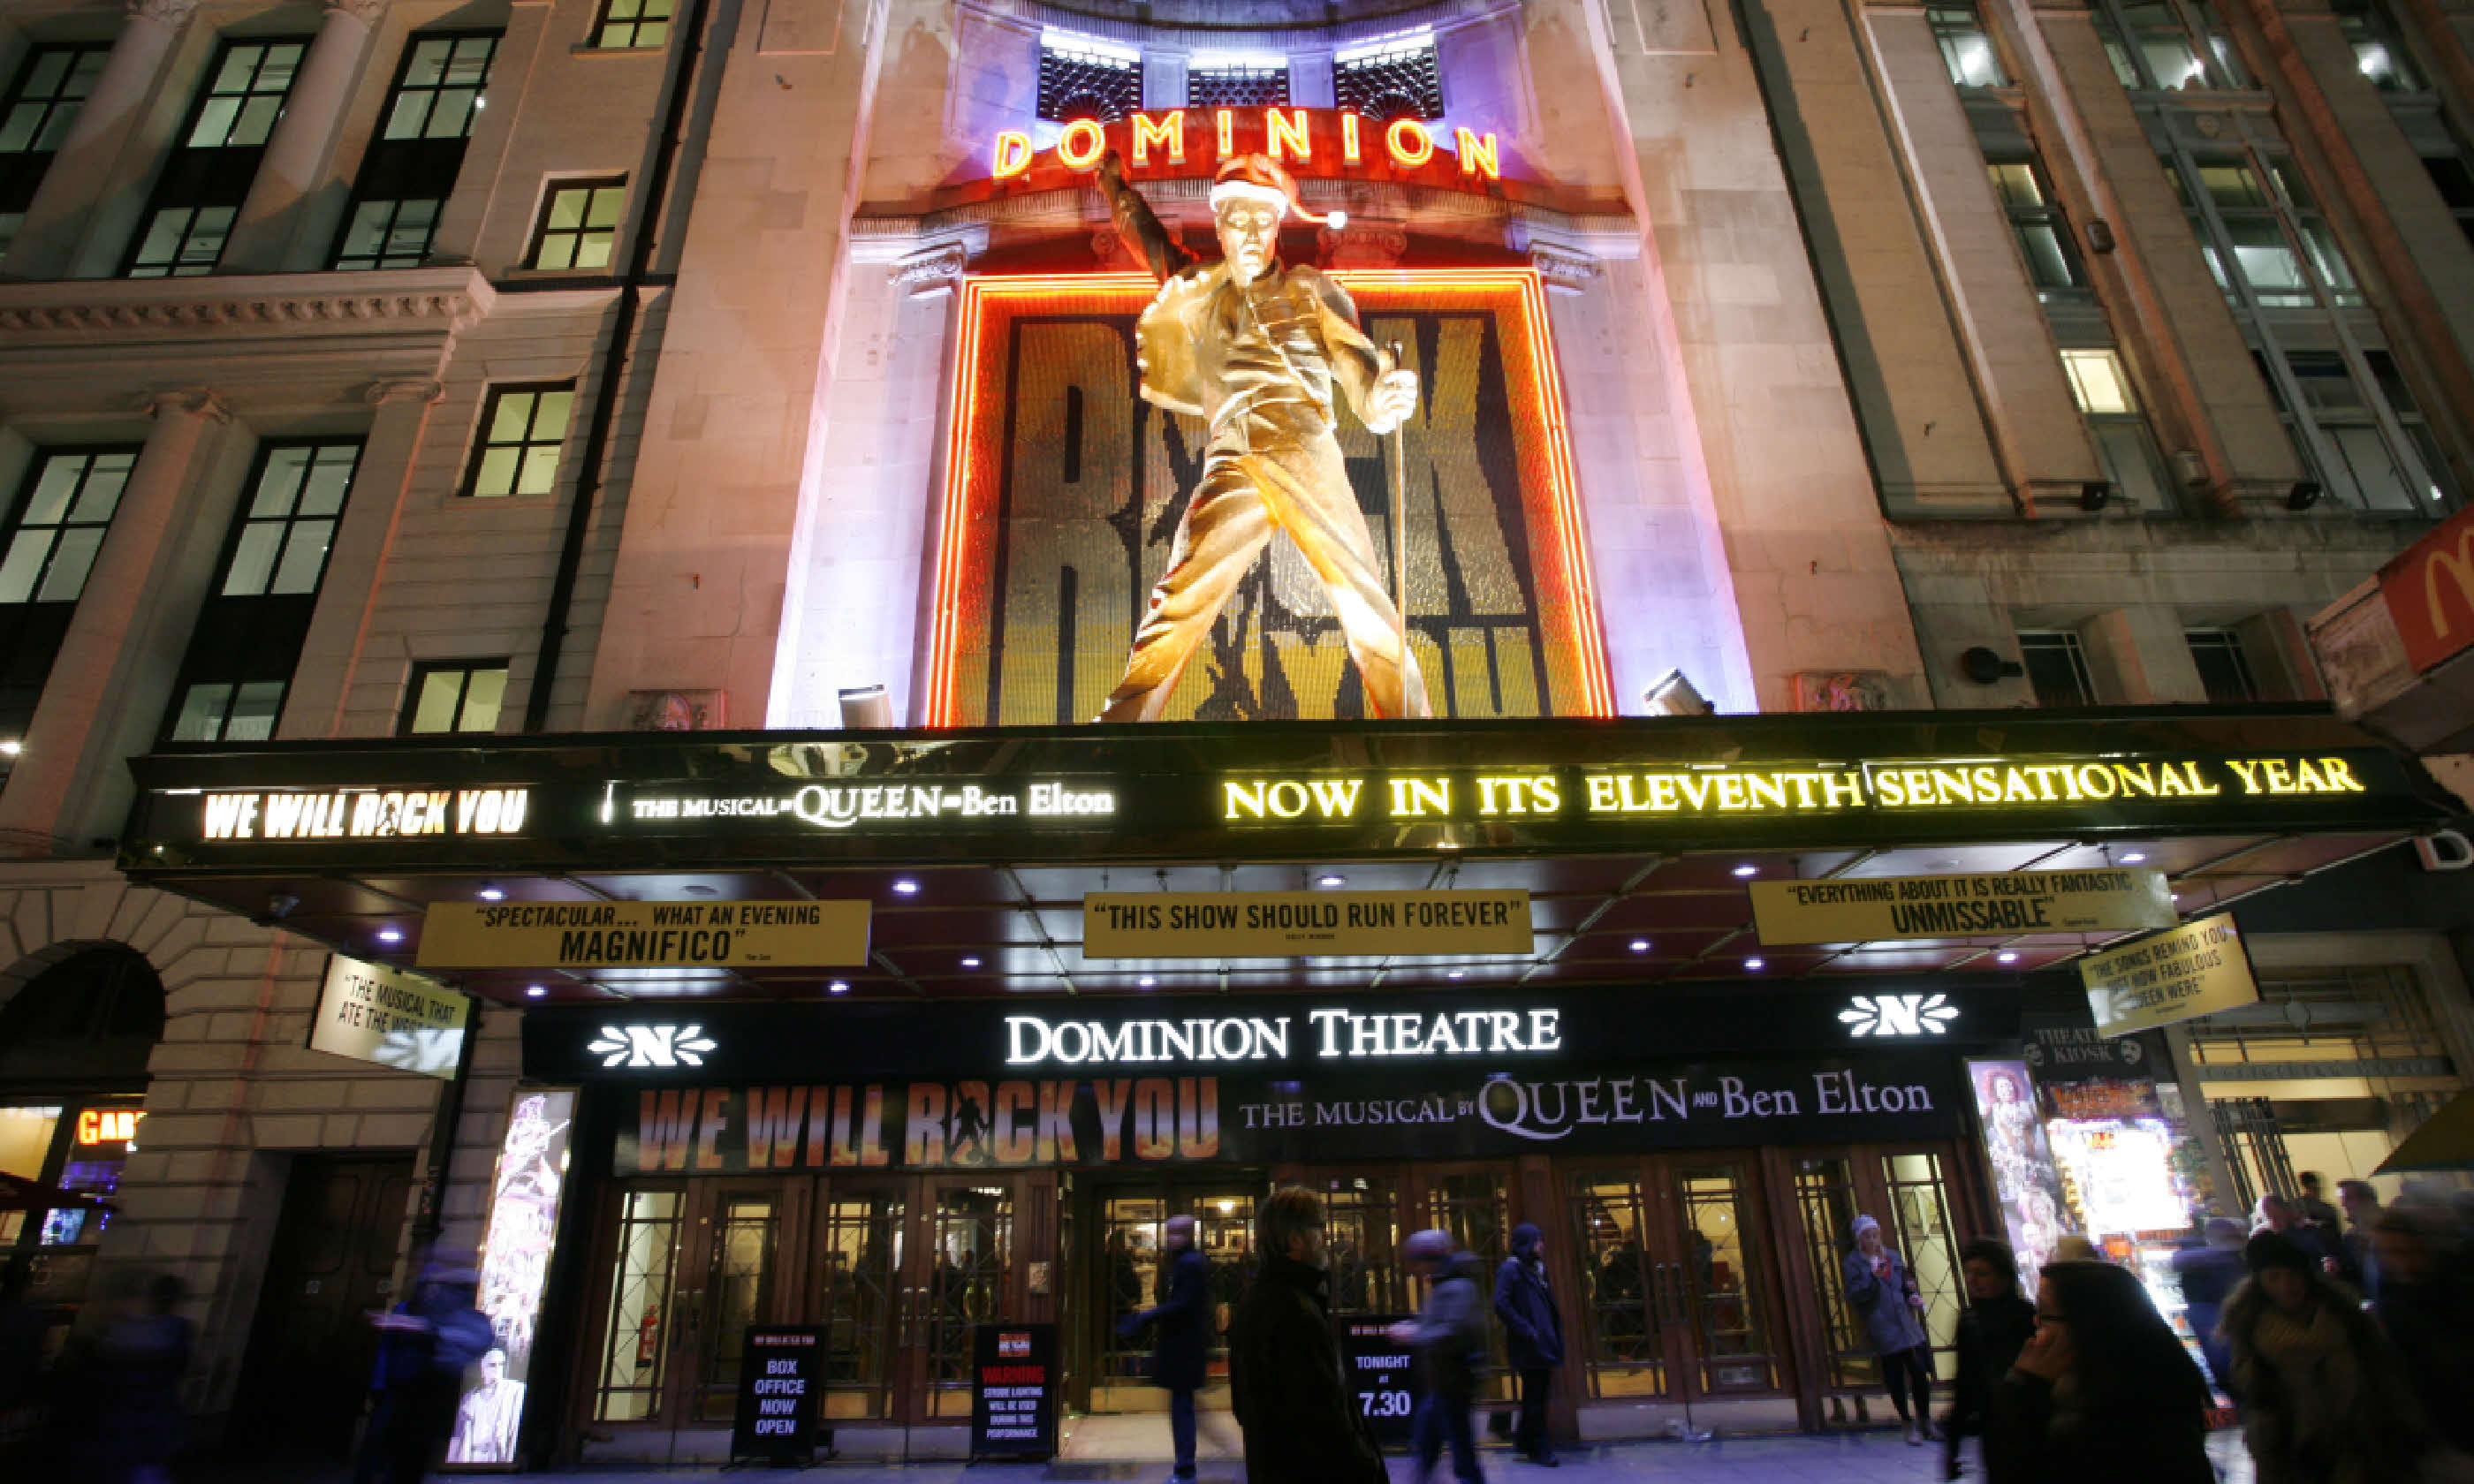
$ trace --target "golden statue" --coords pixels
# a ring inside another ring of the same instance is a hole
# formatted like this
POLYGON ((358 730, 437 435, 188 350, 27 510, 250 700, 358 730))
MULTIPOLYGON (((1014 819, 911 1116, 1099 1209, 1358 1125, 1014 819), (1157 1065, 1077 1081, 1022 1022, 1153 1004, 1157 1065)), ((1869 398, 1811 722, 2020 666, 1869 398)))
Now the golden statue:
POLYGON ((1225 260, 1206 266, 1178 244, 1126 179, 1113 150, 1097 171, 1119 232, 1163 284, 1137 326, 1141 396, 1168 411, 1205 418, 1210 429, 1201 478, 1177 530, 1167 568, 1152 592, 1125 673, 1099 720, 1158 720, 1185 667, 1236 586, 1277 532, 1286 532, 1325 586, 1364 684, 1368 709, 1376 718, 1428 717, 1432 709, 1399 613, 1378 574, 1372 539, 1348 480, 1335 432, 1334 381, 1370 432, 1388 433, 1417 408, 1418 378, 1364 335, 1347 292, 1313 266, 1285 267, 1276 259, 1276 233, 1286 213, 1343 226, 1339 211, 1320 219, 1302 209, 1294 179, 1260 154, 1224 163, 1208 195, 1225 260))

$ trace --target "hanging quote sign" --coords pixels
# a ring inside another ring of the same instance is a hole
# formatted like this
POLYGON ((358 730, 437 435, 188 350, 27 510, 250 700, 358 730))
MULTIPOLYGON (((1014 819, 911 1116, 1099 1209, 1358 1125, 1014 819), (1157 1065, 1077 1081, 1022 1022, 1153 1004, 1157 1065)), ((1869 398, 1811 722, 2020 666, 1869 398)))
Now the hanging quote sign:
POLYGON ((459 1065, 471 1002, 469 996, 387 964, 367 962, 333 954, 311 1023, 308 1049, 443 1079, 452 1079, 459 1065))
POLYGON ((1760 941, 1765 945, 1831 944, 1970 936, 2101 931, 2170 927, 2177 921, 2164 874, 2148 868, 1753 882, 1748 889, 1760 941))
POLYGON ((2119 1036, 2256 1002, 2258 990, 2232 914, 2221 913, 2083 960, 2080 967, 2097 1030, 2104 1036, 2119 1036))
POLYGON ((454 969, 583 967, 824 967, 864 964, 868 956, 870 904, 861 899, 724 902, 593 901, 579 902, 435 903, 427 909, 416 961, 423 967, 454 969))
POLYGON ((1525 890, 1466 891, 1085 894, 1083 956, 1087 959, 1204 959, 1339 955, 1531 953, 1533 947, 1529 895, 1525 890))

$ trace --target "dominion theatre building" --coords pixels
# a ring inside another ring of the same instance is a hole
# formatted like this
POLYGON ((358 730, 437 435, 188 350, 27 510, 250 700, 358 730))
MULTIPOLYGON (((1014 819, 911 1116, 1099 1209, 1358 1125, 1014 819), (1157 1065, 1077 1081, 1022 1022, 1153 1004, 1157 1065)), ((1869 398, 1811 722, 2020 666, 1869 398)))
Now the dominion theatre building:
POLYGON ((2474 13, 2456 1, 1155 0, 0 0, 0 1151, 9 1282, 71 1328, 129 1271, 179 1272, 202 1340, 183 1396, 207 1435, 348 1448, 379 1308, 434 1241, 477 1252, 501 1357, 477 1379, 456 1464, 719 1457, 752 1326, 814 1330, 823 1416, 846 1454, 963 1452, 981 1327, 1054 1325, 1067 1453, 1133 1458, 1165 1432, 1120 1314, 1149 1302, 1165 1220, 1195 1215, 1225 1324, 1270 1189, 1302 1182, 1329 1203, 1337 1307, 1360 1322, 1417 1304, 1398 1243, 1441 1225, 1491 1261, 1538 1223, 1569 1337, 1554 1426, 1574 1438, 1857 1425, 1880 1410, 1875 1366, 1838 1285, 1849 1221, 1870 1212, 1916 1265, 1947 1369, 1963 1239, 2087 1233, 2151 1276, 2195 1209, 2372 1169, 2474 1066, 2457 758, 2409 756, 2330 710, 2340 662, 2440 694, 2474 625, 2464 553, 2382 587, 2383 565, 2459 507, 2474 472, 2474 13), (2247 969, 2256 995, 2149 1029, 2099 1035, 2081 961, 2187 923, 2193 973, 2247 969), (1217 267, 1234 201, 1287 267, 1217 267))

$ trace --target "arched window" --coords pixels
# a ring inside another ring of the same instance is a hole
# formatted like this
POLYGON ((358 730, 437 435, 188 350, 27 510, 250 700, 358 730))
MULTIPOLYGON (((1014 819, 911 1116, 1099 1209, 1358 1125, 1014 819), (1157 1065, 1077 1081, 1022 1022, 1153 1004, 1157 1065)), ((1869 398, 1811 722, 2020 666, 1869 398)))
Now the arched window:
POLYGON ((151 1050, 162 1035, 165 1017, 163 986, 146 957, 120 945, 99 944, 83 948, 41 970, 0 1007, 0 1086, 27 1089, 70 1086, 100 1091, 112 1083, 144 1083, 151 1050))

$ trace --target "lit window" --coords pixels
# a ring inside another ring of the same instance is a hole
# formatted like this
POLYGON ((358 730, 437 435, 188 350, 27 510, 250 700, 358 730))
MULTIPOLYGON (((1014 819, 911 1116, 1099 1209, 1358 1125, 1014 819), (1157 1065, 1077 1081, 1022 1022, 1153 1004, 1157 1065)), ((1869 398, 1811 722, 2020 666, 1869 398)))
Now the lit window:
POLYGON ((2380 92, 2415 93, 2426 90, 2424 82, 2406 54, 2400 38, 2375 0, 2339 0, 2335 7, 2340 28, 2356 56, 2358 69, 2380 92))
POLYGON ((2229 629, 2195 629, 2185 632, 2186 643, 2199 673, 2208 701, 2215 704, 2240 704, 2258 700, 2258 689, 2249 669, 2239 635, 2229 629))
POLYGON ((110 48, 100 44, 36 46, 28 53, 0 106, 0 257, 5 255, 60 145, 102 69, 110 48))
POLYGON ((401 72, 390 101, 381 138, 392 141, 422 139, 460 139, 469 135, 480 110, 499 38, 496 33, 462 36, 416 36, 410 41, 401 72))
POLYGON ((1187 105, 1196 108, 1287 107, 1290 102, 1288 64, 1284 58, 1265 56, 1237 56, 1198 53, 1189 63, 1187 105))
POLYGON ((47 450, 38 456, 26 483, 5 557, 0 557, 0 604, 74 603, 79 598, 138 453, 134 447, 47 450))
POLYGON ((261 148, 270 137, 307 46, 304 41, 228 44, 185 135, 185 149, 261 148))
POLYGON ((223 597, 314 594, 320 584, 336 523, 356 469, 362 444, 357 441, 270 444, 261 453, 259 473, 251 501, 237 530, 219 592, 223 597))
POLYGON ((1987 173, 2010 222, 2031 282, 2043 297, 2085 298, 2087 282, 2065 219, 2037 165, 2031 160, 1988 161, 1987 173))
POLYGON ((554 186, 546 204, 527 266, 547 270, 601 270, 609 266, 624 201, 624 180, 620 178, 554 186))
POLYGON ((241 682, 203 682, 183 686, 167 739, 174 742, 260 741, 272 738, 288 682, 280 680, 241 682))
POLYGON ((1340 51, 1334 59, 1334 84, 1339 108, 1383 123, 1402 118, 1429 120, 1443 117, 1444 111, 1439 65, 1431 36, 1422 32, 1340 51))
POLYGON ((607 0, 594 33, 594 46, 605 49, 658 49, 667 46, 676 0, 607 0))
POLYGON ((1041 46, 1037 117, 1058 123, 1089 118, 1105 124, 1121 120, 1143 106, 1139 54, 1097 40, 1056 32, 1044 33, 1041 46))
POLYGON ((207 85, 194 102, 182 145, 166 162, 124 265, 124 275, 132 278, 205 275, 216 265, 307 48, 305 40, 226 42, 209 71, 207 85))
POLYGON ((356 201, 347 222, 332 267, 343 271, 421 266, 428 254, 445 201, 430 199, 356 201))
POLYGON ((408 41, 380 131, 363 160, 330 266, 342 271, 416 267, 425 262, 463 159, 470 133, 480 115, 500 36, 496 33, 417 35, 408 41))
POLYGON ((2246 84, 2223 26, 2207 0, 2101 0, 2091 12, 2103 45, 2122 85, 2135 90, 2201 90, 2244 87, 2246 84))
POLYGON ((2078 406, 2082 414, 2097 415, 2137 414, 2139 406, 2116 351, 2109 348, 2093 349, 2064 349, 2060 353, 2078 406))
POLYGON ((555 486, 559 455, 570 419, 574 393, 572 382, 553 385, 495 388, 485 405, 482 435, 474 452, 466 492, 479 497, 548 493, 555 486))
POLYGON ((2094 705, 2095 689, 2079 636, 2071 631, 2019 631, 2017 634, 2024 667, 2038 705, 2045 707, 2079 707, 2094 705))
POLYGON ((505 659, 420 663, 414 667, 400 726, 400 734, 431 734, 496 731, 508 676, 508 665, 505 659))
POLYGON ((2000 87, 2008 83, 1974 3, 1929 5, 1926 12, 1928 24, 1937 41, 1953 83, 1961 87, 2000 87))

